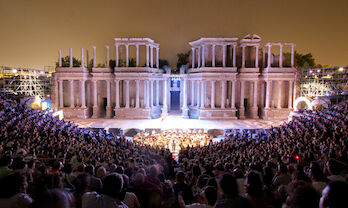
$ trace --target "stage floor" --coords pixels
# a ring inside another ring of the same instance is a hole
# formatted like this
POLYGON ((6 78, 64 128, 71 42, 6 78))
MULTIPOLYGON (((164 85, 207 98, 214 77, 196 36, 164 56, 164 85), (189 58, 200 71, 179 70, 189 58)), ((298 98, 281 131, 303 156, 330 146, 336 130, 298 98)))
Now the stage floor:
POLYGON ((154 129, 219 129, 247 129, 264 128, 268 128, 272 126, 277 126, 287 121, 288 120, 267 120, 257 119, 235 120, 207 120, 189 119, 185 119, 178 115, 169 115, 162 121, 159 119, 133 120, 127 120, 105 119, 66 119, 64 120, 72 121, 82 128, 120 128, 124 130, 132 128, 142 129, 143 130, 147 128, 154 129))

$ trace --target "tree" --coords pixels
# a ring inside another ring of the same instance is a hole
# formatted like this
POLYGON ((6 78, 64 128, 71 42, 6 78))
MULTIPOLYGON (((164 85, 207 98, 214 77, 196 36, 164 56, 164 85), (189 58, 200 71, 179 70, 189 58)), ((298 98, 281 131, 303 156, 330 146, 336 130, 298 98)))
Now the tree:
MULTIPOLYGON (((62 67, 69 67, 70 65, 70 56, 66 56, 62 58, 62 67)), ((81 61, 74 57, 73 58, 73 67, 80 67, 81 65, 81 61)), ((56 67, 59 67, 59 62, 60 61, 56 62, 56 67)))
POLYGON ((178 59, 177 64, 177 69, 179 70, 183 64, 184 65, 185 65, 189 63, 189 58, 191 51, 189 51, 185 53, 178 53, 177 55, 178 59))
POLYGON ((169 62, 167 60, 163 59, 159 59, 159 67, 160 69, 164 69, 164 66, 169 66, 169 62))
POLYGON ((313 68, 317 66, 313 57, 311 53, 303 54, 301 54, 296 51, 295 52, 294 56, 295 60, 294 59, 295 63, 294 62, 295 67, 300 68, 313 68))

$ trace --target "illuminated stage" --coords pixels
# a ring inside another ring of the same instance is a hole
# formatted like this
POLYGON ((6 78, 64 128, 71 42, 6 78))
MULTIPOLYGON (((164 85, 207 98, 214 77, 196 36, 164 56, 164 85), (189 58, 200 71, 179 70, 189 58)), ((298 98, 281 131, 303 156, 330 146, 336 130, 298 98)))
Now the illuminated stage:
POLYGON ((187 119, 183 118, 179 115, 168 115, 163 121, 159 119, 127 120, 103 119, 66 119, 66 120, 75 122, 79 127, 84 128, 120 128, 124 130, 126 129, 135 128, 144 130, 145 129, 247 129, 264 128, 268 128, 272 126, 277 126, 287 121, 288 120, 266 120, 258 119, 236 120, 209 120, 187 119))

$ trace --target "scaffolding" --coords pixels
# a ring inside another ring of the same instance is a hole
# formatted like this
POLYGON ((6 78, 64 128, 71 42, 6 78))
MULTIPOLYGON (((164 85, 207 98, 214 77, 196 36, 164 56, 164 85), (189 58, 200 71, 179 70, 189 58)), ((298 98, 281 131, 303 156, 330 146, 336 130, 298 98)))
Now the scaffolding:
POLYGON ((50 83, 51 73, 49 70, 45 70, 22 68, 17 68, 5 66, 0 66, 0 73, 1 91, 17 95, 30 96, 38 96, 42 99, 47 99, 50 95, 50 83))
POLYGON ((340 67, 317 68, 309 69, 301 69, 301 81, 300 90, 301 96, 308 97, 314 99, 318 97, 336 97, 334 98, 343 97, 344 100, 348 95, 348 66, 344 66, 340 67))

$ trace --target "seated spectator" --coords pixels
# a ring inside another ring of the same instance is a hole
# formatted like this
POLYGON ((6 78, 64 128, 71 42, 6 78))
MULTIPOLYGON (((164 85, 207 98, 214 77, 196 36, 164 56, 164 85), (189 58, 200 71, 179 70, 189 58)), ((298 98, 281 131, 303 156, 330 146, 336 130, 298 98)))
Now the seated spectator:
POLYGON ((319 195, 316 190, 315 190, 311 184, 303 181, 297 181, 293 183, 292 183, 289 188, 289 195, 286 202, 289 208, 317 208, 319 205, 319 199, 320 199, 319 195))
POLYGON ((74 203, 74 199, 72 195, 60 189, 50 189, 42 194, 34 203, 30 205, 30 208, 71 208, 75 207, 73 203, 74 203))
POLYGON ((348 203, 348 183, 346 182, 338 181, 334 181, 329 183, 323 191, 322 193, 322 197, 320 199, 320 208, 339 208, 346 207, 348 203))
POLYGON ((216 188, 211 186, 206 186, 208 187, 205 187, 203 192, 202 193, 204 196, 205 203, 194 203, 189 205, 185 205, 185 203, 181 194, 179 194, 178 199, 180 208, 213 208, 217 200, 217 190, 216 188))

